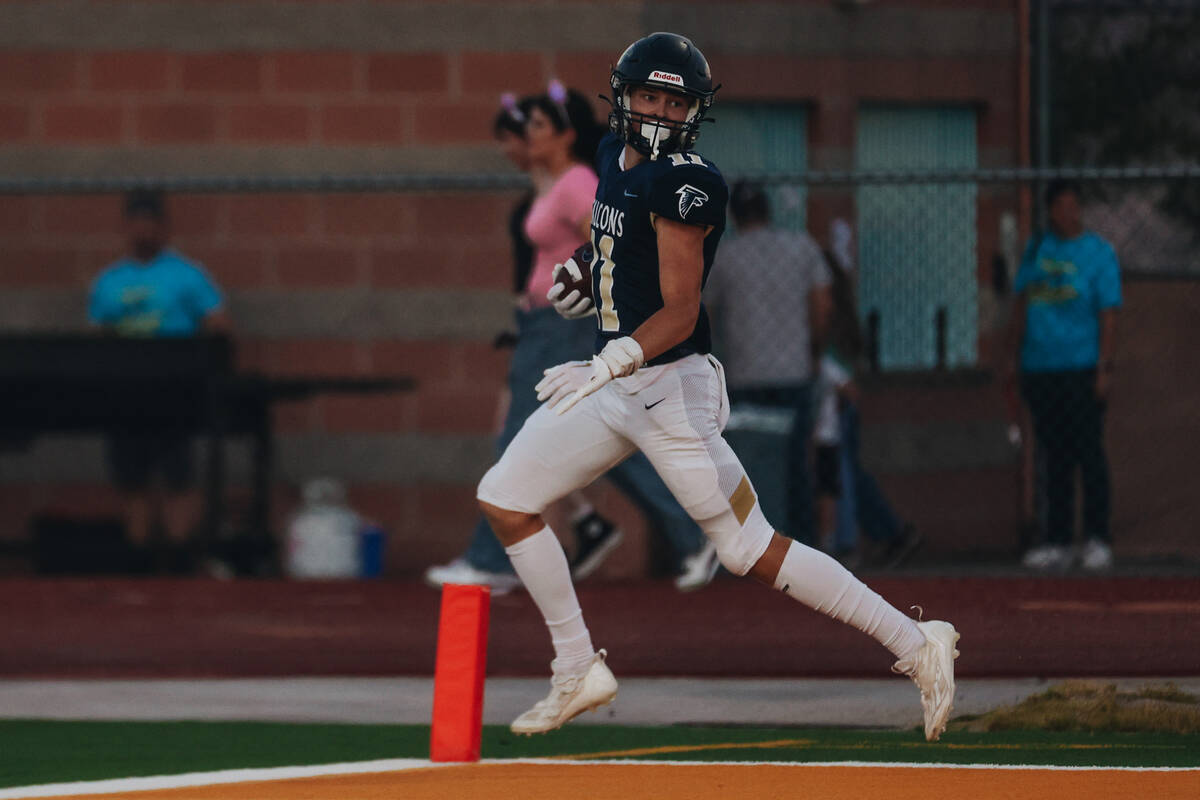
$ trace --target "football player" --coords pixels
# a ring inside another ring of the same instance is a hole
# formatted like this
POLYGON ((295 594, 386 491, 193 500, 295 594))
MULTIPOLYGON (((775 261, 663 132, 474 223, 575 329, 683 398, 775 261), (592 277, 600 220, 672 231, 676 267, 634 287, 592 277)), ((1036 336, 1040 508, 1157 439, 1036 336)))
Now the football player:
MULTIPOLYGON (((710 334, 700 295, 724 228, 728 189, 716 166, 691 150, 715 93, 707 60, 689 39, 672 33, 655 33, 629 45, 612 71, 610 132, 597 154, 598 185, 591 223, 593 295, 598 326, 597 353, 590 362, 571 362, 548 370, 535 389, 543 402, 478 486, 479 502, 550 630, 555 652, 550 693, 511 724, 513 732, 529 734, 553 730, 582 712, 613 701, 618 684, 605 662, 606 652, 594 650, 559 542, 540 515, 548 503, 591 481, 639 448, 715 546, 722 564, 734 574, 747 575, 876 638, 897 657, 893 670, 911 676, 920 689, 927 738, 934 741, 944 729, 953 703, 957 631, 944 621, 913 622, 829 556, 778 534, 764 517, 749 479, 721 434, 729 413, 723 369, 710 352, 710 334)), ((580 299, 569 295, 556 303, 564 313, 580 313, 580 299)))

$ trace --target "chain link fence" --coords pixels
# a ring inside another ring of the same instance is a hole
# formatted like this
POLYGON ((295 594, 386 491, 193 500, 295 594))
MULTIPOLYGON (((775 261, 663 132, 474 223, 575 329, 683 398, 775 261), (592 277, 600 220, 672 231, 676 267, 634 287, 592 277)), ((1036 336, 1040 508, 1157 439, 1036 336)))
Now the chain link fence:
MULTIPOLYGON (((1175 214, 1173 203, 1197 183, 1200 167, 771 173, 739 176, 766 184, 776 195, 802 198, 806 226, 831 261, 850 268, 862 349, 845 364, 856 391, 835 392, 835 422, 856 448, 831 462, 814 447, 807 464, 814 493, 812 538, 838 552, 862 551, 860 532, 882 564, 892 563, 899 543, 916 528, 946 553, 1014 551, 1063 525, 1061 503, 1051 524, 1048 496, 1069 492, 1059 461, 1047 475, 1046 444, 1077 468, 1081 444, 1053 436, 1081 424, 1072 399, 1059 397, 1029 415, 1030 388, 1004 382, 1014 282, 1035 227, 1044 186, 1056 178, 1079 182, 1084 226, 1112 244, 1120 264, 1123 295, 1112 400, 1104 417, 1111 481, 1111 529, 1118 551, 1149 554, 1190 551, 1188 532, 1200 509, 1189 489, 1189 452, 1198 446, 1195 410, 1197 365, 1184 336, 1200 307, 1200 222, 1175 214), (821 510, 822 497, 843 497, 852 489, 861 508, 841 523, 842 508, 821 510), (836 246, 829 233, 837 222, 852 232, 849 249, 836 246), (1150 518, 1139 512, 1149 502, 1160 511, 1150 518), (980 486, 985 503, 965 499, 980 486)), ((182 249, 246 259, 261 251, 271 277, 262 286, 223 269, 248 352, 268 351, 291 372, 341 365, 351 373, 406 366, 435 393, 408 412, 417 435, 444 426, 460 405, 489 420, 494 403, 462 380, 451 386, 445 374, 468 370, 431 361, 387 361, 386 352, 407 352, 405 341, 422 341, 451 360, 483 348, 507 322, 510 283, 505 219, 525 183, 515 175, 410 175, 33 179, 0 178, 0 201, 34 202, 44 219, 34 247, 74 248, 75 267, 119 246, 115 193, 141 187, 166 188, 177 206, 182 249), (85 223, 79 236, 55 233, 49 204, 72 198, 88 205, 81 216, 112 215, 85 223), (295 267, 296 282, 282 280, 285 256, 301 244, 314 268, 295 267), (258 231, 235 222, 239 213, 249 214, 258 231), (219 221, 197 225, 184 217, 192 213, 219 221), (296 212, 308 223, 287 221, 296 212)), ((789 492, 787 445, 795 419, 788 411, 740 404, 729 429, 769 512, 784 520, 789 492)), ((304 477, 289 453, 346 466, 348 481, 412 481, 422 470, 399 463, 414 450, 409 440, 388 451, 385 435, 373 437, 370 460, 331 457, 316 434, 281 447, 295 478, 304 477)), ((38 303, 61 317, 82 316, 86 281, 51 292, 35 278, 3 290, 7 332, 48 329, 38 303)), ((487 450, 456 443, 452 457, 431 457, 436 443, 421 458, 446 483, 469 481, 487 450)), ((339 412, 359 432, 390 424, 330 403, 318 432, 339 412)), ((8 231, 6 263, 21 246, 21 232, 8 231)), ((822 398, 815 396, 807 425, 819 425, 822 398)), ((813 389, 827 390, 814 373, 813 389)))

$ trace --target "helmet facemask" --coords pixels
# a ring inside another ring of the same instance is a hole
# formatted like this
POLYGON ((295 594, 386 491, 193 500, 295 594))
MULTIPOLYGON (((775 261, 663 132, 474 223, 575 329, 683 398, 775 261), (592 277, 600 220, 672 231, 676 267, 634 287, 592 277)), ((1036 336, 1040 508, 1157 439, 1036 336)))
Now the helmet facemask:
POLYGON ((610 129, 638 152, 654 160, 661 154, 691 150, 699 134, 699 124, 704 118, 704 114, 711 103, 711 97, 699 98, 686 93, 673 92, 690 100, 689 112, 683 121, 675 121, 651 115, 631 111, 630 91, 638 86, 647 86, 672 91, 675 87, 665 87, 655 83, 639 83, 625 82, 613 75, 613 110, 610 115, 610 129))

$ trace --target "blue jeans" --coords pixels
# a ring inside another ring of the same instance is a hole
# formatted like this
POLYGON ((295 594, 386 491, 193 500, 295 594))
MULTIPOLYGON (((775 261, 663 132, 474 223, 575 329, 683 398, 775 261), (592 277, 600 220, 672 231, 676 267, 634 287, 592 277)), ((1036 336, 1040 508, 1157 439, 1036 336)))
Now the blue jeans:
MULTIPOLYGON (((497 456, 501 455, 529 417, 540 406, 532 387, 542 378, 544 370, 566 361, 590 359, 593 353, 596 327, 592 319, 564 320, 551 307, 527 312, 517 310, 518 341, 513 353, 508 375, 511 398, 507 415, 497 443, 497 456)), ((642 453, 637 452, 606 474, 647 516, 652 526, 661 531, 680 557, 698 551, 703 543, 703 533, 677 501, 642 453)), ((486 520, 481 517, 474 529, 465 557, 470 565, 483 571, 513 573, 508 556, 486 520)))
POLYGON ((874 477, 863 468, 860 459, 860 431, 859 412, 853 404, 845 403, 839 413, 839 479, 841 492, 838 499, 834 546, 836 551, 848 551, 857 546, 859 528, 869 538, 878 542, 886 542, 896 539, 901 533, 902 525, 874 477))

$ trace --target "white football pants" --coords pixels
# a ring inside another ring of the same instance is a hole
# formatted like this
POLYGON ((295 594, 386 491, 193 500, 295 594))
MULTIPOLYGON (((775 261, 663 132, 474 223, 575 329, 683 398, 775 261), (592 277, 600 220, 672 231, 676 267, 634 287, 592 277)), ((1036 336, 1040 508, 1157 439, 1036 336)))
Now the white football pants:
POLYGON ((664 365, 643 368, 632 376, 612 381, 560 416, 544 404, 529 418, 499 460, 480 481, 478 499, 504 509, 539 515, 552 502, 589 484, 638 449, 645 454, 670 490, 717 548, 722 564, 734 574, 743 575, 760 559, 771 541, 773 528, 763 516, 754 491, 738 459, 721 435, 730 414, 723 369, 715 356, 692 355, 664 365))

